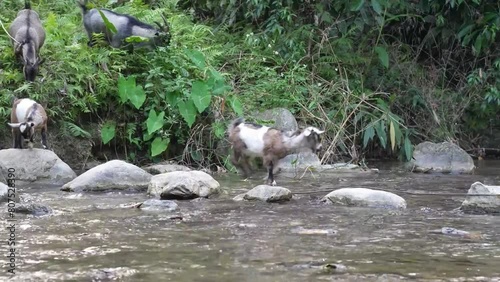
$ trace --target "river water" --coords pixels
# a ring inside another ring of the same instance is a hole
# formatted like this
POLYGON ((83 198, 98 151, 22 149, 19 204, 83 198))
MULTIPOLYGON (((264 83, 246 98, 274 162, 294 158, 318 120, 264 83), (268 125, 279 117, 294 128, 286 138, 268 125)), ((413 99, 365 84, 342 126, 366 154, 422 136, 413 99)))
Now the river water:
MULTIPOLYGON (((179 209, 173 212, 148 212, 122 206, 147 200, 145 193, 72 193, 59 191, 58 187, 18 187, 18 191, 29 196, 36 202, 49 206, 53 211, 50 215, 40 216, 16 214, 16 245, 17 251, 15 276, 7 275, 6 256, 2 255, 3 271, 0 275, 0 280, 25 281, 294 281, 500 281, 500 216, 464 214, 457 210, 464 196, 411 195, 404 192, 451 193, 466 193, 471 184, 477 181, 491 185, 500 185, 500 162, 482 161, 474 175, 415 174, 404 171, 399 164, 375 163, 368 165, 379 169, 378 173, 335 173, 296 180, 284 175, 277 175, 278 184, 296 192, 312 192, 308 194, 296 194, 290 203, 234 202, 231 198, 263 182, 258 178, 244 182, 235 174, 215 177, 227 192, 218 198, 177 201, 179 209), (326 194, 323 190, 334 190, 343 187, 361 187, 381 189, 393 192, 407 199, 407 210, 399 211, 335 206, 322 204, 318 201, 326 194), (451 227, 481 235, 471 238, 458 237, 433 233, 443 227, 451 227)), ((7 244, 3 244, 3 253, 8 254, 7 244)), ((2 238, 7 238, 7 233, 2 229, 2 238)))

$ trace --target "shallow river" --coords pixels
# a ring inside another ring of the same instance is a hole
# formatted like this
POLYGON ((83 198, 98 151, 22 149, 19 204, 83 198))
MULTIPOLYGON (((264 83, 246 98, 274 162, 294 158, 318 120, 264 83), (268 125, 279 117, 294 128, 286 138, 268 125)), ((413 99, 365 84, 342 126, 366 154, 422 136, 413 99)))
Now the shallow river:
MULTIPOLYGON (((263 182, 258 177, 245 183, 236 175, 216 177, 228 193, 214 199, 178 201, 179 210, 169 213, 148 212, 133 208, 124 208, 119 206, 147 200, 146 194, 113 192, 96 194, 62 192, 56 187, 27 187, 18 191, 29 194, 37 202, 52 207, 52 214, 38 217, 16 214, 16 246, 19 251, 16 258, 16 274, 11 281, 296 281, 397 281, 406 280, 429 281, 500 281, 500 216, 484 215, 466 215, 457 210, 464 196, 411 195, 404 192, 465 193, 475 180, 490 185, 500 185, 500 162, 489 161, 478 164, 479 168, 474 175, 447 175, 415 174, 404 172, 397 164, 375 163, 369 165, 380 169, 379 173, 332 174, 327 178, 311 178, 296 180, 277 175, 277 183, 296 192, 332 190, 344 187, 378 188, 396 193, 406 199, 408 207, 403 211, 397 211, 324 205, 319 201, 327 192, 296 194, 291 202, 280 204, 253 202, 234 202, 231 198, 263 182), (467 231, 480 233, 483 237, 469 239, 430 232, 443 227, 451 227, 467 231)), ((2 255, 3 271, 0 275, 0 280, 7 280, 6 256, 2 255)), ((7 244, 2 244, 2 251, 7 254, 7 244)), ((4 228, 1 234, 3 241, 7 234, 4 228)))

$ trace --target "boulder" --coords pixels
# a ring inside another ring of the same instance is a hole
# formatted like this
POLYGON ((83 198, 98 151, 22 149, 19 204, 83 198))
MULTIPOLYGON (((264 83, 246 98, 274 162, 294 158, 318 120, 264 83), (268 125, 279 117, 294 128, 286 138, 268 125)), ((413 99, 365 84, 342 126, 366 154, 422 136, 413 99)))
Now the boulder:
POLYGON ((292 198, 292 192, 288 189, 283 187, 277 186, 262 185, 258 185, 241 196, 241 195, 236 196, 233 200, 238 201, 245 200, 250 201, 257 200, 267 202, 279 202, 290 201, 292 198))
POLYGON ((144 167, 143 169, 149 173, 154 175, 177 171, 190 171, 192 170, 188 167, 182 165, 174 164, 163 164, 159 163, 161 164, 156 164, 144 167))
POLYGON ((414 172, 430 172, 453 173, 471 173, 475 167, 472 157, 465 151, 455 144, 450 142, 435 143, 429 142, 424 142, 417 145, 413 153, 413 159, 410 163, 414 172))
POLYGON ((378 208, 399 209, 406 209, 406 201, 401 197, 395 194, 389 192, 364 188, 342 188, 329 193, 323 197, 322 202, 347 206, 368 207, 378 208))
POLYGON ((32 149, 8 149, 0 150, 0 168, 4 176, 8 176, 8 169, 10 168, 15 170, 14 174, 16 182, 20 181, 45 183, 57 185, 61 185, 75 178, 77 174, 51 150, 34 148, 32 149))
POLYGON ((296 120, 292 113, 288 110, 284 108, 275 108, 273 109, 267 110, 263 112, 255 114, 255 119, 274 121, 274 123, 267 126, 271 126, 287 131, 294 131, 298 129, 298 125, 296 120))
POLYGON ((169 200, 149 199, 145 201, 138 207, 142 210, 149 211, 160 211, 171 212, 177 210, 178 206, 176 202, 169 200))
POLYGON ((463 211, 469 213, 500 213, 500 186, 485 185, 480 182, 473 183, 468 191, 468 195, 463 202, 460 208, 463 211), (498 196, 478 196, 481 195, 489 195, 493 194, 498 196))
POLYGON ((321 161, 317 155, 309 151, 304 151, 306 152, 302 152, 295 154, 291 154, 282 159, 278 161, 277 167, 282 171, 288 172, 296 170, 301 170, 309 168, 317 169, 321 168, 321 161))
POLYGON ((80 192, 84 191, 89 192, 115 190, 131 190, 142 191, 146 190, 151 179, 152 175, 140 168, 134 165, 121 160, 112 160, 97 166, 85 172, 70 182, 66 183, 61 189, 63 191, 69 191, 80 192))
POLYGON ((155 175, 152 177, 148 187, 148 194, 160 197, 160 199, 192 199, 200 197, 207 198, 213 195, 219 194, 221 192, 220 185, 214 178, 205 172, 197 171, 176 171, 155 175))

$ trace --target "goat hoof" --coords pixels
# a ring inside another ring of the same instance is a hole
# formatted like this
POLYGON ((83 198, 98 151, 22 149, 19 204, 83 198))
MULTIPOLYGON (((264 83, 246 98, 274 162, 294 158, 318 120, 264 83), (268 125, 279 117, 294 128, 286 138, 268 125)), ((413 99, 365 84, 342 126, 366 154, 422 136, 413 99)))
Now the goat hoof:
POLYGON ((276 181, 273 181, 271 184, 271 186, 276 186, 277 185, 276 181))

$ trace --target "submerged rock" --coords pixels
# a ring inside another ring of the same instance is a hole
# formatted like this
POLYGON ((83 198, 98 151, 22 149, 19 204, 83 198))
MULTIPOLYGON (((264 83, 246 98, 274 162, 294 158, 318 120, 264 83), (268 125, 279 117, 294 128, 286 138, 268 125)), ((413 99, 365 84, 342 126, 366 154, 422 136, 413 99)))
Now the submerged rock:
POLYGON ((152 177, 148 187, 148 194, 158 196, 162 199, 192 199, 200 197, 207 198, 211 196, 219 194, 221 192, 220 185, 214 178, 205 172, 197 171, 175 171, 156 175, 152 177))
POLYGON ((141 210, 152 211, 164 211, 169 212, 177 210, 178 206, 176 202, 169 200, 149 199, 144 202, 140 205, 138 206, 141 210))
POLYGON ((63 191, 87 192, 115 190, 134 190, 143 191, 147 189, 149 181, 151 180, 152 175, 140 168, 134 165, 121 160, 112 160, 91 169, 82 174, 70 182, 65 184, 61 189, 63 191))
POLYGON ((235 201, 246 200, 250 201, 257 200, 267 202, 277 202, 290 201, 292 198, 292 193, 289 189, 277 186, 262 185, 258 185, 244 194, 236 196, 234 199, 235 201))
POLYGON ((51 150, 34 148, 32 149, 8 149, 0 150, 0 169, 5 177, 9 174, 8 169, 10 168, 16 170, 13 173, 16 181, 35 182, 45 183, 57 185, 61 185, 75 178, 77 174, 51 150))
POLYGON ((444 227, 442 228, 437 230, 433 230, 429 233, 436 234, 440 234, 458 237, 469 239, 481 239, 482 237, 481 233, 475 232, 471 232, 465 231, 450 227, 444 227))
POLYGON ((298 125, 296 120, 294 116, 288 109, 282 108, 276 108, 268 110, 263 112, 255 114, 255 118, 257 119, 273 121, 275 122, 273 124, 269 125, 286 131, 294 131, 298 129, 298 125))
POLYGON ((159 174, 177 171, 190 171, 192 170, 188 167, 182 165, 174 164, 155 164, 153 165, 147 166, 143 168, 143 169, 149 173, 154 175, 159 174))
POLYGON ((364 188, 342 188, 329 193, 323 197, 322 202, 347 206, 370 207, 377 208, 400 209, 406 209, 406 201, 401 197, 393 193, 383 191, 364 188))
POLYGON ((302 152, 295 154, 291 154, 278 161, 277 167, 282 171, 286 171, 286 172, 290 171, 299 170, 310 168, 315 169, 321 168, 321 161, 317 155, 309 151, 304 151, 306 152, 302 152))
POLYGON ((16 213, 29 214, 37 216, 40 216, 52 213, 52 209, 50 207, 40 204, 29 202, 26 202, 22 203, 16 204, 16 213))
POLYGON ((485 185, 480 182, 473 183, 468 191, 468 195, 463 202, 460 208, 463 211, 469 213, 500 213, 500 186, 485 185), (491 194, 498 196, 479 196, 482 195, 493 195, 491 194))
POLYGON ((455 144, 450 142, 435 143, 429 142, 424 142, 416 145, 413 155, 413 160, 410 164, 414 172, 431 172, 454 173, 471 173, 475 167, 472 157, 464 150, 455 144))

